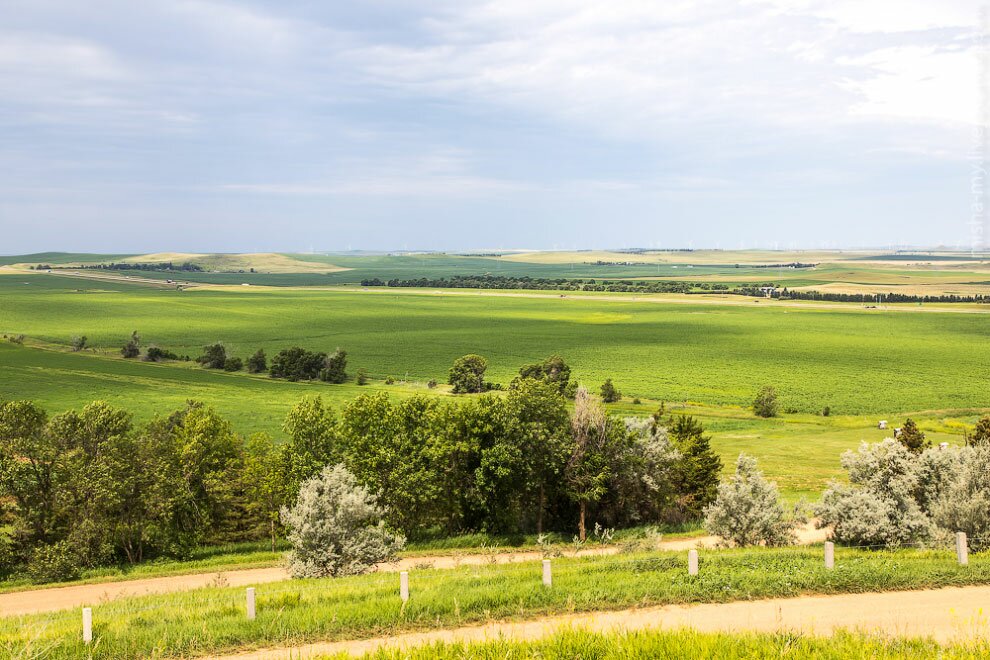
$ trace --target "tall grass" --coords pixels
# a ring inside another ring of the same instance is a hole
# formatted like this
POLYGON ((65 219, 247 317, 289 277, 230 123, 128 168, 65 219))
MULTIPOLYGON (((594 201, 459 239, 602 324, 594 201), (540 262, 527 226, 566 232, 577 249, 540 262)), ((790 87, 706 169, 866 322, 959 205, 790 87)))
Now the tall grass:
POLYGON ((637 659, 716 658, 720 660, 752 660, 788 658, 818 660, 847 660, 851 658, 870 658, 876 660, 928 660, 932 658, 958 660, 990 657, 990 642, 979 640, 943 645, 928 639, 898 638, 847 633, 838 633, 829 637, 817 637, 793 633, 755 634, 702 633, 690 630, 672 631, 644 631, 604 634, 575 630, 560 633, 539 641, 519 642, 503 639, 471 644, 436 644, 401 650, 382 650, 366 656, 366 660, 469 660, 576 659, 586 660, 637 659))
POLYGON ((719 602, 816 593, 820 594, 879 591, 990 583, 990 557, 973 555, 967 568, 958 566, 952 553, 935 551, 866 552, 840 549, 835 571, 824 570, 821 547, 742 550, 703 553, 700 576, 687 576, 686 554, 672 553, 554 560, 552 588, 541 586, 539 561, 508 565, 465 566, 457 569, 416 571, 411 574, 411 600, 404 605, 398 597, 398 575, 377 574, 332 580, 305 580, 258 586, 258 619, 248 622, 244 609, 244 590, 221 587, 93 604, 95 644, 87 650, 80 641, 79 610, 0 619, 0 657, 79 658, 90 652, 94 658, 132 658, 197 655, 246 647, 370 637, 410 630, 455 626, 499 619, 526 618, 571 612, 678 603, 719 602))

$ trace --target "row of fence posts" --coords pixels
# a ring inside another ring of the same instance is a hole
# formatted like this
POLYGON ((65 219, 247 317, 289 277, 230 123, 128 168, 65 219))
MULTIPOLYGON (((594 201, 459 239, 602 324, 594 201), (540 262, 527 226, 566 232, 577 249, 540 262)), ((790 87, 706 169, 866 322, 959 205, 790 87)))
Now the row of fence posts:
MULTIPOLYGON (((958 564, 964 566, 968 565, 968 545, 966 532, 958 532, 955 537, 955 547, 958 564)), ((89 606, 82 609, 83 629, 83 640, 86 644, 90 644, 93 638, 92 627, 92 610, 89 606)), ((246 592, 246 612, 248 620, 256 620, 256 593, 254 587, 247 587, 246 592)), ((824 542, 824 564, 826 569, 833 570, 835 566, 835 547, 833 542, 824 542)), ((688 552, 688 575, 693 576, 699 575, 699 551, 691 548, 688 552)), ((409 601, 409 571, 401 571, 399 575, 400 581, 400 598, 404 604, 409 601)), ((552 587, 552 577, 551 560, 545 558, 542 562, 542 583, 544 587, 552 587)))

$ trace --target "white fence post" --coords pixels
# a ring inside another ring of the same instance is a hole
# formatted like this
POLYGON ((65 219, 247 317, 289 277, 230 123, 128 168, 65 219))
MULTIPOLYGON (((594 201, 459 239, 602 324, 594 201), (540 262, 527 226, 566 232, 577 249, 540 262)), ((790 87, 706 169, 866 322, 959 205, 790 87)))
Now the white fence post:
POLYGON ((88 645, 92 642, 92 609, 88 607, 82 608, 83 638, 84 643, 88 645))
POLYGON ((963 566, 968 565, 968 551, 967 536, 965 532, 957 532, 956 537, 956 550, 958 563, 963 566))
POLYGON ((829 570, 834 569, 834 543, 826 541, 824 545, 824 556, 825 568, 829 570))
POLYGON ((689 575, 693 576, 698 575, 699 569, 699 557, 697 549, 690 549, 688 555, 688 567, 689 575))
POLYGON ((255 620, 256 616, 255 597, 255 588, 250 587, 246 589, 246 608, 248 620, 255 620))
POLYGON ((551 561, 548 559, 544 559, 542 562, 542 582, 543 586, 548 587, 552 586, 552 582, 551 561))
POLYGON ((407 602, 409 599, 409 573, 406 571, 401 571, 400 574, 400 597, 403 602, 407 602))

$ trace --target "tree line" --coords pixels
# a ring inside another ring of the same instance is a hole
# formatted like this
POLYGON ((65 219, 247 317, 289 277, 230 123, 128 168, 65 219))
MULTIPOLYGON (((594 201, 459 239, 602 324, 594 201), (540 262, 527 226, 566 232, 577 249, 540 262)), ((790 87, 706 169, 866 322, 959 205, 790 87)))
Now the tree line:
POLYGON ((391 279, 386 281, 376 278, 362 280, 361 285, 367 287, 387 286, 392 287, 441 288, 500 289, 606 292, 677 293, 688 293, 699 290, 704 291, 721 291, 728 290, 728 285, 716 283, 700 282, 642 280, 607 280, 560 278, 533 278, 526 276, 517 277, 494 275, 479 275, 475 276, 459 275, 450 277, 407 279, 391 279))
MULTIPOLYGON (((860 294, 822 292, 813 290, 805 291, 795 291, 784 288, 770 291, 770 297, 775 299, 790 300, 805 300, 837 302, 870 303, 874 304, 885 303, 985 303, 990 302, 990 298, 981 294, 969 296, 963 296, 954 294, 938 295, 926 295, 922 296, 896 293, 882 293, 860 294)), ((766 294, 757 287, 739 287, 731 292, 740 295, 762 297, 766 294)), ((766 284, 767 288, 773 284, 766 284)))
POLYGON ((721 467, 702 425, 692 417, 667 415, 662 408, 648 419, 622 419, 608 412, 599 398, 579 387, 573 405, 562 393, 558 381, 520 376, 504 394, 449 400, 422 395, 395 402, 384 393, 364 394, 336 410, 317 397, 304 399, 287 413, 281 440, 261 433, 244 438, 215 410, 196 402, 139 426, 128 412, 102 402, 52 416, 30 401, 0 402, 0 500, 3 504, 0 540, 0 569, 26 572, 39 581, 71 578, 87 567, 143 561, 155 557, 182 557, 198 544, 282 537, 280 510, 296 501, 301 484, 331 465, 342 465, 388 510, 388 528, 414 538, 426 534, 478 531, 497 533, 564 531, 584 537, 591 522, 614 527, 698 518, 714 498, 721 467))

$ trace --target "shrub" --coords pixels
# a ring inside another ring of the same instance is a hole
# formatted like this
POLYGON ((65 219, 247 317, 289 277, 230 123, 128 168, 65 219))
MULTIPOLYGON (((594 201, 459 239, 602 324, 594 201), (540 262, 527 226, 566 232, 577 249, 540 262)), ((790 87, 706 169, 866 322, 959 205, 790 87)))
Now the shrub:
POLYGON ((23 344, 26 338, 24 334, 18 334, 17 336, 13 335, 7 336, 8 341, 15 344, 19 345, 23 344))
POLYGON ((86 348, 88 340, 86 336, 75 336, 70 340, 70 345, 73 351, 77 352, 82 350, 86 348))
POLYGON ((156 346, 150 346, 147 350, 144 359, 146 361, 158 362, 164 360, 178 360, 179 356, 172 352, 160 348, 156 346))
POLYGON ((967 445, 974 446, 981 446, 990 445, 990 415, 986 415, 978 421, 972 434, 967 433, 965 437, 967 445))
MULTIPOLYGON (((933 523, 943 530, 942 536, 947 537, 958 531, 966 532, 971 548, 975 551, 990 549, 990 481, 986 478, 990 473, 990 447, 981 446, 956 449, 951 452, 959 457, 950 470, 951 478, 932 504, 931 511, 933 523)), ((925 453, 934 453, 939 450, 932 450, 925 453)))
POLYGON ((763 418, 771 418, 777 416, 779 409, 778 397, 775 388, 771 386, 764 386, 759 392, 753 403, 753 410, 756 415, 763 418))
POLYGON ((249 357, 246 364, 248 372, 253 374, 262 373, 267 371, 267 360, 266 355, 263 349, 259 349, 256 353, 249 357))
POLYGON ((606 403, 613 403, 618 402, 621 398, 621 394, 615 386, 610 378, 602 384, 600 392, 602 400, 606 403))
POLYGON ((634 398, 632 402, 634 406, 635 405, 641 405, 642 401, 637 397, 638 398, 634 398))
POLYGON ((243 362, 241 358, 237 357, 228 357, 225 361, 223 367, 225 371, 230 372, 236 372, 242 370, 243 366, 243 362))
POLYGON ((395 382, 395 378, 392 376, 387 376, 384 381, 385 386, 386 385, 393 385, 395 382))
POLYGON ((365 489, 343 465, 325 466, 320 474, 302 484, 295 505, 291 508, 282 508, 281 519, 289 530, 288 538, 293 548, 289 556, 289 569, 294 578, 329 577, 364 573, 378 563, 393 558, 396 552, 404 547, 405 539, 386 530, 383 522, 384 510, 377 505, 376 498, 365 489))
POLYGON ((367 372, 363 369, 359 369, 357 375, 356 381, 357 385, 362 386, 366 385, 368 382, 368 377, 367 372))
POLYGON ((136 330, 134 331, 129 341, 122 347, 121 351, 122 357, 129 359, 138 357, 140 354, 140 338, 136 330))
POLYGON ((203 354, 195 360, 205 368, 214 369, 221 369, 225 366, 227 359, 225 348, 222 343, 218 342, 204 347, 203 354))
POLYGON ((430 389, 434 389, 438 387, 438 383, 436 379, 430 379, 427 384, 428 388, 430 389))
POLYGON ((920 430, 912 419, 908 418, 896 439, 906 448, 913 453, 919 454, 931 446, 930 442, 926 440, 926 434, 920 430))
POLYGON ((63 582, 79 578, 82 568, 81 564, 69 542, 65 540, 50 544, 36 547, 32 553, 27 566, 27 571, 32 580, 38 583, 63 582))
POLYGON ((825 406, 822 411, 822 413, 821 413, 823 417, 829 417, 831 412, 831 410, 829 406, 825 406))
POLYGON ((729 482, 720 484, 716 501, 705 509, 705 530, 736 546, 747 546, 763 544, 770 546, 783 546, 795 542, 794 528, 799 520, 787 518, 779 499, 779 493, 775 484, 766 480, 759 469, 755 458, 740 454, 737 463, 736 472, 729 482))
POLYGON ((479 393, 485 391, 484 375, 488 366, 487 360, 479 355, 469 354, 457 359, 449 372, 448 382, 452 387, 452 393, 479 393))

